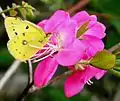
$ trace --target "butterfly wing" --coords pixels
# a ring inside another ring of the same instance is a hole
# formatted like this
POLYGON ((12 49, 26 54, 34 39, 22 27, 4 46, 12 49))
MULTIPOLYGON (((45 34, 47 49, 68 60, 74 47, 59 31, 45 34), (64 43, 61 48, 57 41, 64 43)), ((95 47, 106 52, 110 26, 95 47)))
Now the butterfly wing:
POLYGON ((22 24, 21 20, 22 21, 20 18, 10 17, 6 17, 4 21, 5 26, 9 39, 11 39, 18 35, 18 32, 23 28, 20 28, 21 23, 22 24))
POLYGON ((5 26, 9 39, 11 39, 22 33, 27 32, 35 32, 41 34, 41 38, 47 37, 46 36, 46 35, 42 29, 36 25, 28 21, 20 19, 21 18, 15 17, 17 18, 13 17, 9 17, 5 18, 5 23, 4 21, 5 25, 5 26))
POLYGON ((25 33, 25 35, 21 34, 16 37, 15 38, 8 41, 7 46, 9 51, 13 56, 14 57, 19 60, 23 61, 27 60, 32 57, 46 44, 47 44, 48 40, 48 38, 47 38, 44 40, 43 41, 40 37, 40 34, 30 33, 25 33))
POLYGON ((7 44, 8 49, 10 52, 15 58, 20 60, 23 61, 27 60, 33 56, 34 56, 34 54, 40 50, 45 44, 47 44, 48 41, 50 36, 46 36, 45 32, 40 28, 38 27, 34 24, 28 21, 25 21, 18 18, 11 17, 7 17, 5 20, 5 24, 6 30, 8 34, 9 39, 10 39, 7 44))

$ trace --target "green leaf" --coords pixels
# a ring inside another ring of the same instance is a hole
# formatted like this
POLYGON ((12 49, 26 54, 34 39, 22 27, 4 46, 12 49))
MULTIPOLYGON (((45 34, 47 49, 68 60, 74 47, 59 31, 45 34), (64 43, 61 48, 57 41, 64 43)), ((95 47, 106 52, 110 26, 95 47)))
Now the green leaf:
POLYGON ((103 69, 107 70, 113 68, 114 64, 115 66, 116 56, 110 53, 106 50, 102 50, 104 51, 101 51, 97 53, 96 54, 90 61, 90 63, 91 65, 101 69, 103 69))

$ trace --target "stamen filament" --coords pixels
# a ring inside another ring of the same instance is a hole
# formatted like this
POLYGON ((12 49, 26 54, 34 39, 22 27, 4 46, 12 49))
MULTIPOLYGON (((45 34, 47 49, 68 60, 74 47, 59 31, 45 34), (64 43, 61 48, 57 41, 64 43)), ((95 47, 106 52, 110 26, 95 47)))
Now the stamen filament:
POLYGON ((92 85, 93 83, 90 79, 86 82, 88 85, 92 85))
POLYGON ((44 52, 34 55, 36 56, 31 59, 32 60, 34 60, 45 54, 49 53, 51 50, 49 49, 47 50, 44 51, 44 52))
POLYGON ((37 60, 33 60, 33 63, 35 63, 47 58, 48 57, 52 55, 52 54, 56 52, 57 51, 52 51, 51 53, 45 56, 44 57, 37 60))

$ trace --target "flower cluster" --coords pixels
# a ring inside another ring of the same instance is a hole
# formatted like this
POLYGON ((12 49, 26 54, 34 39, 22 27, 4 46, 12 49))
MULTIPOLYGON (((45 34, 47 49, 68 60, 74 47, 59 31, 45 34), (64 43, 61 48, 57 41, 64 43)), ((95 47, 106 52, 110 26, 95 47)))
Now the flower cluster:
POLYGON ((65 95, 68 97, 74 96, 75 95, 81 91, 86 83, 90 85, 91 84, 93 83, 90 79, 94 77, 97 79, 99 79, 103 76, 106 71, 102 70, 99 69, 89 65, 89 61, 97 52, 102 50, 104 49, 104 45, 101 39, 105 37, 105 26, 101 23, 97 21, 97 17, 94 15, 89 15, 86 11, 82 11, 78 13, 72 17, 70 17, 69 13, 61 10, 58 10, 48 19, 42 21, 38 23, 38 26, 42 28, 46 33, 50 33, 51 34, 50 41, 47 45, 50 47, 46 50, 49 54, 47 57, 38 64, 35 70, 34 77, 34 84, 37 88, 41 88, 41 87, 46 85, 53 76, 57 69, 58 65, 61 65, 66 67, 72 71, 73 71, 67 78, 65 81, 64 86, 65 95))

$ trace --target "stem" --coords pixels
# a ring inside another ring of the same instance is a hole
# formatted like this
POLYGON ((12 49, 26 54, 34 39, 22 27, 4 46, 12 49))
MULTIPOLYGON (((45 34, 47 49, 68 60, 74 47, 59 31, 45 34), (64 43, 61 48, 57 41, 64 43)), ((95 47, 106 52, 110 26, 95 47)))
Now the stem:
POLYGON ((24 101, 25 97, 27 97, 29 89, 32 87, 34 82, 33 81, 28 85, 27 86, 24 90, 18 97, 16 101, 24 101))
POLYGON ((80 0, 79 2, 70 9, 67 11, 72 15, 73 14, 78 10, 79 10, 88 4, 90 0, 80 0))
POLYGON ((118 77, 120 77, 120 72, 113 69, 110 69, 109 72, 114 75, 118 77))
POLYGON ((2 89, 9 79, 14 73, 18 68, 21 62, 19 60, 15 60, 11 66, 9 68, 2 78, 1 77, 0 84, 0 91, 2 89))
POLYGON ((30 84, 33 80, 33 73, 32 64, 31 60, 28 60, 28 67, 29 65, 28 70, 28 84, 30 84))
POLYGON ((9 12, 11 10, 20 9, 18 8, 23 8, 32 9, 30 7, 18 6, 17 6, 13 8, 6 9, 0 12, 0 15, 4 13, 9 12))
MULTIPOLYGON (((5 20, 6 16, 4 13, 2 13, 2 14, 2 15, 5 20)), ((3 11, 3 10, 0 5, 0 12, 4 12, 3 11)))
POLYGON ((113 52, 119 48, 120 48, 120 41, 119 43, 107 50, 112 53, 113 52))
MULTIPOLYGON (((29 92, 30 88, 32 88, 32 87, 34 83, 34 81, 33 81, 28 85, 27 85, 23 92, 20 94, 20 97, 19 95, 16 101, 24 101, 24 100, 27 96, 29 92)), ((49 85, 50 84, 51 84, 61 79, 62 78, 67 76, 71 74, 73 71, 70 70, 70 71, 65 72, 62 74, 49 81, 48 84, 42 87, 41 88, 41 89, 49 85)), ((39 89, 35 89, 35 90, 31 92, 34 92, 39 89)))
POLYGON ((62 74, 49 81, 49 82, 46 86, 59 80, 62 78, 67 76, 71 74, 72 73, 74 72, 70 70, 70 71, 65 72, 62 74))

